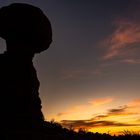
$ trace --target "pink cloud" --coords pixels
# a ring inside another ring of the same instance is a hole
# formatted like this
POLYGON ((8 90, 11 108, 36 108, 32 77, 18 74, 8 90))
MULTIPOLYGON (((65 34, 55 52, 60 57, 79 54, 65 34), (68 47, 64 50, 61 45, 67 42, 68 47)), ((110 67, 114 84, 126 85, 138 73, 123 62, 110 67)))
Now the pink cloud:
POLYGON ((140 64, 140 59, 125 59, 120 62, 122 62, 128 64, 140 64))
POLYGON ((139 23, 133 21, 125 20, 117 20, 119 21, 115 21, 116 28, 114 32, 104 41, 104 45, 106 46, 107 50, 103 57, 104 60, 106 60, 114 58, 121 56, 125 56, 129 55, 133 52, 136 51, 136 47, 135 49, 134 45, 139 44, 140 46, 140 28, 139 23))

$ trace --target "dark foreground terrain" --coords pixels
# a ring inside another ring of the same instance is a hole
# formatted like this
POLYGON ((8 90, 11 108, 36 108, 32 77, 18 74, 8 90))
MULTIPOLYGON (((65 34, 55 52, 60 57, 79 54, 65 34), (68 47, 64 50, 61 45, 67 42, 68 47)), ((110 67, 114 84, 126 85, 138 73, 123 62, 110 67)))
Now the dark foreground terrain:
POLYGON ((11 139, 18 140, 140 140, 140 134, 132 133, 134 132, 125 131, 122 135, 116 136, 112 136, 109 134, 104 134, 88 132, 80 128, 78 132, 76 132, 72 129, 68 129, 63 127, 58 123, 51 121, 53 122, 45 122, 42 131, 41 129, 32 131, 20 132, 8 134, 4 134, 1 132, 0 131, 1 137, 0 135, 0 140, 13 140, 11 139))
POLYGON ((45 133, 47 137, 46 138, 50 140, 140 140, 140 134, 137 134, 133 132, 127 131, 123 131, 125 132, 121 135, 117 136, 112 136, 109 134, 104 133, 104 134, 88 132, 82 129, 78 129, 80 130, 77 132, 76 132, 72 129, 68 129, 63 127, 58 123, 51 121, 53 122, 45 122, 44 128, 45 126, 45 128, 43 133, 45 133))

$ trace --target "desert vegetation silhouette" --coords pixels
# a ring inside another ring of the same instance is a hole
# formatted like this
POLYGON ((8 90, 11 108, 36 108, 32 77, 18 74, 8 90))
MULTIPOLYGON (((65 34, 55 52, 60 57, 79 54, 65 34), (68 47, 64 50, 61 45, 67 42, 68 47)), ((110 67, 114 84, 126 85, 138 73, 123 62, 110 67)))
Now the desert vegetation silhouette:
POLYGON ((36 71, 33 65, 33 61, 34 55, 48 49, 52 41, 52 33, 51 24, 49 20, 43 12, 38 8, 34 6, 28 4, 18 3, 14 3, 7 6, 0 8, 0 37, 6 40, 6 51, 2 54, 0 54, 0 139, 5 140, 101 140, 134 139, 138 139, 140 138, 139 134, 125 133, 127 134, 118 137, 116 136, 111 136, 108 134, 103 134, 87 132, 81 128, 77 133, 72 129, 68 129, 63 127, 59 124, 54 122, 49 122, 45 121, 41 108, 42 108, 41 101, 39 97, 39 81, 37 77, 36 71))

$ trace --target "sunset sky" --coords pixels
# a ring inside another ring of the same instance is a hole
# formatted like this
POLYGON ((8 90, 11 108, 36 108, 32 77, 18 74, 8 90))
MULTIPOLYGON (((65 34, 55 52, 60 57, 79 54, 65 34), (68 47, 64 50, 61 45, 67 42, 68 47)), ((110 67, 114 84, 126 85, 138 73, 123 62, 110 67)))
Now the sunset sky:
MULTIPOLYGON (((46 120, 54 120, 63 124, 63 126, 69 127, 73 126, 74 129, 85 128, 90 131, 103 133, 104 132, 114 134, 118 134, 125 130, 140 131, 140 0, 0 0, 0 6, 4 6, 14 2, 25 2, 40 7, 49 18, 52 24, 53 32, 53 42, 48 50, 36 56, 34 60, 34 64, 37 70, 38 77, 40 81, 40 96, 42 101, 43 111, 46 120)), ((3 52, 5 45, 4 41, 1 38, 0 43, 0 51, 3 52)))

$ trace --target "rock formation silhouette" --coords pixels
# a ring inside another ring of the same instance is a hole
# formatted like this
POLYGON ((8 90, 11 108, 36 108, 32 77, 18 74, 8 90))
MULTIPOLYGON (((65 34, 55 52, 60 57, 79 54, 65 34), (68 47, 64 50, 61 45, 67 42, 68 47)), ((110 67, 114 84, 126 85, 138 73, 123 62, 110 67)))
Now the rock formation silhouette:
POLYGON ((40 9, 34 6, 26 4, 17 3, 13 3, 13 4, 0 8, 0 35, 6 42, 7 50, 2 54, 0 54, 0 135, 3 136, 3 139, 23 139, 27 140, 27 133, 28 135, 28 139, 35 139, 35 138, 39 140, 41 135, 38 137, 36 132, 41 132, 41 129, 43 129, 44 119, 41 109, 42 108, 38 90, 39 90, 39 81, 37 77, 36 71, 34 67, 32 62, 34 55, 48 49, 52 41, 52 32, 51 25, 48 19, 40 9), (35 137, 31 137, 32 132, 34 133, 35 137))

